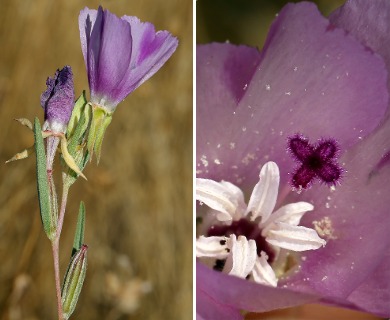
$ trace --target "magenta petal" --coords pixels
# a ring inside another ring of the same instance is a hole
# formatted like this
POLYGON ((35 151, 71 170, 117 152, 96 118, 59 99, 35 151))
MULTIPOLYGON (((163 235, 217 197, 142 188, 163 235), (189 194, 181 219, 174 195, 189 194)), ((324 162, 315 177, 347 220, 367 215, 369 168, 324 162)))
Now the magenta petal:
MULTIPOLYGON (((302 304, 318 301, 320 297, 315 295, 299 293, 289 289, 277 288, 261 285, 236 277, 217 272, 197 262, 197 267, 196 277, 197 289, 202 295, 206 295, 216 304, 222 306, 226 310, 227 308, 240 309, 255 312, 264 312, 276 309, 296 306, 302 304)), ((208 307, 208 304, 203 304, 197 305, 197 311, 203 314, 208 307)), ((214 319, 222 319, 220 316, 214 319)))
POLYGON ((390 313, 389 300, 390 302, 390 253, 388 248, 388 251, 382 262, 369 278, 365 281, 356 289, 352 293, 348 298, 349 301, 360 307, 360 309, 374 313, 382 317, 388 317, 390 313))
POLYGON ((156 32, 153 24, 146 22, 141 22, 137 17, 123 16, 122 20, 128 22, 131 27, 133 40, 133 53, 131 57, 131 61, 121 84, 122 89, 122 96, 129 91, 133 91, 157 72, 165 63, 170 57, 176 49, 179 41, 167 31, 160 31, 156 32))
POLYGON ((90 36, 92 31, 93 26, 95 23, 97 15, 97 10, 92 10, 87 7, 80 11, 79 18, 79 24, 80 38, 82 51, 84 59, 85 65, 88 66, 88 57, 87 59, 88 51, 88 44, 90 40, 90 36))
POLYGON ((95 103, 101 103, 102 98, 106 102, 107 106, 112 108, 112 105, 117 104, 117 96, 116 91, 126 72, 127 68, 130 63, 130 58, 132 54, 132 40, 130 27, 128 23, 120 19, 108 11, 99 7, 98 11, 86 8, 80 12, 79 21, 82 49, 88 72, 88 77, 91 93, 91 100, 95 103))
POLYGON ((349 32, 361 42, 372 49, 383 57, 387 66, 390 67, 390 52, 389 48, 390 28, 390 2, 387 0, 377 0, 373 1, 361 0, 349 0, 341 7, 330 15, 330 19, 331 23, 349 32))
POLYGON ((220 154, 223 158, 223 168, 232 169, 227 162, 232 157, 236 157, 236 145, 234 141, 229 142, 230 137, 238 137, 241 132, 237 127, 234 117, 237 104, 243 95, 253 75, 260 60, 260 54, 257 49, 248 47, 214 43, 209 45, 201 45, 197 47, 197 69, 196 73, 197 89, 197 106, 196 110, 197 124, 197 171, 198 175, 218 180, 227 179, 230 175, 225 178, 217 172, 220 154))
POLYGON ((107 93, 105 98, 109 101, 117 101, 117 91, 129 65, 132 54, 132 31, 128 23, 120 19, 107 10, 103 11, 99 8, 97 21, 91 35, 91 48, 89 51, 89 69, 93 75, 90 82, 91 90, 91 96, 97 96, 100 98, 101 93, 107 93), (97 25, 100 15, 102 15, 102 23, 101 28, 97 25))
MULTIPOLYGON (((303 219, 303 223, 328 217, 332 224, 333 234, 334 239, 330 239, 325 248, 306 255, 306 260, 298 274, 288 280, 289 285, 307 292, 320 292, 324 295, 347 299, 354 303, 358 301, 349 297, 354 290, 365 283, 378 283, 387 288, 369 292, 365 290, 359 291, 359 297, 363 296, 364 292, 369 293, 366 297, 366 303, 359 303, 358 309, 376 314, 378 307, 371 309, 375 305, 373 301, 382 299, 382 294, 384 290, 390 291, 390 285, 387 272, 377 273, 378 268, 383 269, 385 264, 390 269, 387 252, 390 245, 390 221, 388 196, 390 192, 390 185, 388 181, 390 174, 390 166, 388 162, 382 166, 377 166, 389 150, 388 138, 390 134, 390 119, 388 118, 378 130, 351 149, 342 157, 341 161, 345 162, 348 171, 341 185, 333 192, 324 192, 318 189, 306 191, 305 198, 313 200, 315 208, 311 215, 303 219), (308 277, 312 280, 309 283, 303 280, 308 277)), ((390 304, 384 304, 379 315, 385 313, 390 316, 390 304)))
MULTIPOLYGON (((388 103, 386 68, 381 58, 344 31, 329 24, 310 3, 289 4, 282 11, 273 25, 265 47, 256 66, 256 72, 243 83, 238 80, 236 88, 242 87, 238 94, 232 89, 231 80, 235 78, 225 67, 232 53, 239 55, 241 48, 227 44, 198 47, 197 73, 202 76, 198 78, 197 133, 197 176, 230 181, 248 189, 256 183, 260 165, 269 160, 275 160, 280 165, 282 186, 286 184, 288 172, 292 169, 293 161, 285 152, 286 137, 301 131, 313 141, 322 137, 334 137, 340 144, 341 162, 347 171, 335 192, 321 186, 288 197, 314 203, 314 211, 303 218, 303 224, 312 228, 312 221, 327 217, 331 223, 331 236, 325 248, 304 253, 299 272, 280 282, 278 288, 270 288, 218 273, 201 265, 197 266, 197 284, 212 299, 220 304, 251 311, 265 311, 307 302, 319 295, 322 301, 366 311, 383 316, 390 316, 390 305, 384 303, 383 292, 389 291, 387 249, 390 245, 389 185, 390 167, 389 155, 390 117, 384 118, 388 103), (379 290, 374 290, 377 284, 382 284, 379 290), (291 290, 299 292, 290 297, 291 290)), ((250 67, 247 59, 240 64, 250 67)))
MULTIPOLYGON (((346 297, 351 302, 355 304, 357 309, 388 317, 390 313, 389 297, 390 293, 390 263, 388 249, 390 245, 390 235, 388 231, 390 226, 389 203, 386 195, 390 194, 390 187, 387 180, 390 175, 389 155, 390 120, 388 116, 380 127, 358 145, 349 151, 342 159, 346 166, 347 171, 345 179, 334 194, 329 194, 329 199, 324 200, 324 194, 320 194, 310 190, 307 195, 317 204, 313 217, 319 219, 325 215, 331 217, 334 229, 338 239, 330 241, 322 254, 315 253, 308 256, 307 263, 300 276, 311 276, 314 284, 317 280, 316 290, 346 297), (321 275, 329 274, 325 281, 320 281, 321 275)), ((349 1, 343 7, 330 16, 332 23, 343 27, 360 40, 384 57, 388 67, 390 66, 388 42, 390 41, 389 22, 390 5, 388 1, 349 1)))
POLYGON ((197 285, 196 300, 197 320, 211 320, 220 319, 235 320, 239 320, 243 319, 239 309, 230 307, 231 306, 222 305, 217 301, 216 301, 211 298, 206 294, 200 290, 197 285))
POLYGON ((119 18, 110 12, 99 7, 98 11, 86 8, 80 12, 79 21, 80 37, 83 54, 87 69, 91 95, 91 101, 95 104, 101 105, 111 112, 115 110, 117 104, 160 69, 177 48, 178 40, 166 31, 155 32, 153 24, 140 22, 139 18, 126 16, 119 18))
POLYGON ((282 184, 288 180, 287 173, 292 171, 293 163, 285 151, 286 138, 300 131, 313 141, 322 137, 335 137, 339 142, 342 150, 356 143, 376 127, 387 109, 386 70, 382 60, 340 29, 330 28, 329 21, 323 18, 312 3, 288 4, 281 12, 272 26, 266 45, 261 55, 261 61, 246 87, 245 93, 237 106, 233 92, 226 92, 219 97, 215 88, 230 88, 222 85, 227 82, 228 72, 221 70, 228 58, 224 52, 231 52, 240 48, 227 44, 216 46, 211 44, 206 50, 203 46, 198 53, 198 74, 210 74, 214 72, 216 76, 208 78, 204 76, 198 77, 198 96, 207 95, 203 100, 198 98, 197 113, 198 120, 197 127, 198 136, 197 147, 197 171, 199 176, 228 180, 235 183, 252 185, 256 182, 259 166, 270 160, 276 161, 280 167, 282 184), (213 92, 217 97, 206 100, 213 92), (220 60, 217 65, 208 62, 220 60))

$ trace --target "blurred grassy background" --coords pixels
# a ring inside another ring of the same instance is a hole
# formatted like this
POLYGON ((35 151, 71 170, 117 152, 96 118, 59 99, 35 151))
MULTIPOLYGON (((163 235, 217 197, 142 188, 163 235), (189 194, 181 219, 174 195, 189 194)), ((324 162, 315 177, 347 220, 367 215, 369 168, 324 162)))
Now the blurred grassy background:
POLYGON ((125 14, 138 16, 141 20, 153 22, 158 30, 167 29, 179 38, 179 47, 164 67, 123 102, 116 111, 103 143, 102 158, 98 167, 93 161, 84 172, 90 181, 79 181, 72 187, 61 240, 60 262, 62 277, 69 260, 79 203, 84 200, 87 208, 86 242, 89 246, 88 257, 89 266, 85 284, 73 319, 192 319, 192 1, 170 0, 162 2, 151 0, 130 1, 124 0, 104 1, 1 0, 0 21, 0 114, 2 119, 0 141, 0 319, 56 319, 56 299, 50 243, 42 231, 37 202, 34 158, 4 165, 6 160, 33 143, 33 134, 11 119, 21 117, 32 119, 37 115, 43 121, 43 114, 39 99, 47 77, 53 75, 56 69, 68 64, 73 67, 76 97, 85 89, 89 89, 79 41, 78 14, 83 7, 97 8, 99 4, 120 16, 125 14))
MULTIPOLYGON (((196 42, 200 44, 212 42, 224 42, 228 41, 234 44, 244 44, 256 47, 261 49, 266 38, 270 26, 276 15, 287 2, 300 2, 298 1, 274 0, 261 0, 256 1, 250 0, 196 0, 196 6, 197 14, 196 19, 197 37, 196 42)), ((251 313, 246 316, 246 319, 267 320, 310 320, 335 319, 342 320, 359 319, 363 320, 382 319, 365 313, 336 308, 319 305, 306 305, 304 306, 260 314, 251 313)), ((320 11, 326 16, 345 2, 342 0, 319 0, 310 2, 316 3, 320 11)))

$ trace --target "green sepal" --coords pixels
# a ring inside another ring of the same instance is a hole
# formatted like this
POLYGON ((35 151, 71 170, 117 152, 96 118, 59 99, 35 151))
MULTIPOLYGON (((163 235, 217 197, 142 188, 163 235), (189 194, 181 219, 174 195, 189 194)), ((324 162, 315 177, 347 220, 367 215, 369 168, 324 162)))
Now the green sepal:
MULTIPOLYGON (((86 141, 86 135, 88 128, 90 124, 91 114, 91 105, 85 101, 85 97, 83 95, 77 100, 76 105, 80 100, 84 104, 79 104, 78 108, 80 112, 76 112, 75 121, 78 120, 72 126, 72 130, 68 128, 69 136, 67 132, 68 144, 68 151, 75 161, 79 169, 82 171, 85 167, 89 159, 89 152, 85 149, 86 141)), ((71 185, 77 180, 78 176, 74 171, 68 168, 68 169, 64 176, 64 181, 67 185, 71 185)))
POLYGON ((62 300, 63 313, 63 317, 65 320, 69 319, 69 318, 74 311, 82 288, 86 273, 87 265, 87 252, 88 246, 82 245, 80 249, 72 256, 64 281, 61 294, 62 300))
POLYGON ((51 213, 51 209, 49 189, 49 185, 47 177, 46 159, 45 148, 40 123, 38 118, 35 118, 33 131, 34 131, 36 158, 37 186, 40 211, 41 218, 44 230, 49 239, 52 240, 55 238, 57 226, 57 219, 51 213))
POLYGON ((73 245, 72 256, 80 249, 84 241, 85 221, 85 214, 86 212, 84 203, 81 200, 77 222, 73 245))
POLYGON ((82 114, 83 114, 84 108, 87 103, 87 101, 85 95, 85 91, 84 89, 82 93, 76 101, 74 107, 72 111, 71 117, 68 124, 67 129, 66 135, 68 138, 72 136, 78 124, 82 114))
POLYGON ((106 130, 112 120, 112 113, 107 112, 106 110, 95 105, 92 108, 92 120, 91 125, 88 136, 87 143, 88 150, 91 156, 95 153, 96 155, 98 164, 100 159, 101 153, 101 149, 104 136, 106 130))

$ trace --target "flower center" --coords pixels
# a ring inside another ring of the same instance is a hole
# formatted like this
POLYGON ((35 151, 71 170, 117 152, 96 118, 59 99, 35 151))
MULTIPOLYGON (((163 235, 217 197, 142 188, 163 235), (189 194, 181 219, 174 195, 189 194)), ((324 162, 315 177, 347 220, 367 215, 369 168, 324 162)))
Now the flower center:
MULTIPOLYGON (((242 278, 251 279, 255 282, 276 287, 278 281, 277 276, 281 275, 290 270, 289 251, 299 252, 318 249, 326 244, 325 240, 320 238, 315 230, 299 225, 300 220, 305 213, 314 209, 313 205, 303 201, 287 204, 275 210, 277 199, 280 177, 279 169, 276 163, 270 161, 262 166, 259 176, 259 181, 254 187, 247 205, 244 201, 244 195, 241 189, 231 183, 224 181, 218 182, 207 179, 198 178, 196 184, 196 199, 211 208, 206 230, 206 235, 200 235, 196 244, 196 256, 214 264, 213 269, 242 278)), ((328 150, 319 149, 323 153, 332 154, 332 150, 328 150)), ((315 165, 319 165, 314 155, 311 160, 315 165)), ((303 154, 308 156, 300 162, 311 159, 309 155, 303 154)))
POLYGON ((244 218, 241 219, 233 222, 232 221, 231 225, 212 225, 208 231, 207 234, 208 237, 213 236, 224 236, 228 237, 233 234, 237 236, 245 236, 249 240, 254 240, 256 243, 257 255, 260 256, 262 250, 268 255, 268 262, 271 263, 273 262, 276 256, 274 251, 271 246, 266 242, 265 238, 261 233, 262 230, 259 228, 258 223, 252 222, 244 218))
POLYGON ((315 155, 310 155, 306 161, 305 160, 305 165, 312 169, 313 170, 317 170, 321 168, 323 164, 323 162, 321 158, 319 156, 315 155))

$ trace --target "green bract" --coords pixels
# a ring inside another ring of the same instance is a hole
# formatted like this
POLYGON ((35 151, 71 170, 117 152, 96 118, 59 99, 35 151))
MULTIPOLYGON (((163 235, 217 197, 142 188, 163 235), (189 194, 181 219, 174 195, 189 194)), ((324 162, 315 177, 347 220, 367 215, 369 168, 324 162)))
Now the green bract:
POLYGON ((82 245, 80 249, 74 254, 69 265, 68 271, 65 278, 61 294, 62 298, 63 316, 65 320, 69 319, 69 318, 74 311, 82 288, 86 273, 87 265, 87 251, 88 247, 86 245, 82 245))

